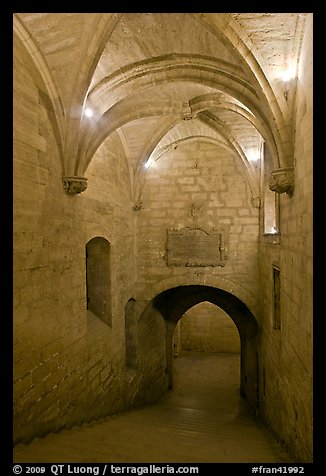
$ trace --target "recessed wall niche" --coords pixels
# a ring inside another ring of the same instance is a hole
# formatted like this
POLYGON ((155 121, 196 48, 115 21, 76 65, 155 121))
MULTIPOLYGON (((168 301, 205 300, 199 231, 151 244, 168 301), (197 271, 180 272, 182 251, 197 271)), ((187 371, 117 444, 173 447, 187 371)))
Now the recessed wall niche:
POLYGON ((110 265, 110 244, 105 238, 99 237, 95 237, 88 242, 86 246, 86 291, 87 309, 89 310, 108 325, 111 326, 111 288, 110 265))

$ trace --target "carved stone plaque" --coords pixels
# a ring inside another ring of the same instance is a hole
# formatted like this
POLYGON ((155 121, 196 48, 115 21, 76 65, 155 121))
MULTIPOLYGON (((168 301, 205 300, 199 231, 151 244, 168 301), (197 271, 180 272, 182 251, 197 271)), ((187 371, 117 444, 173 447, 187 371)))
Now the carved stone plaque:
POLYGON ((224 243, 224 237, 223 230, 213 230, 209 232, 199 228, 185 228, 181 230, 167 230, 168 234, 167 245, 167 264, 177 266, 224 266, 226 261, 224 243))

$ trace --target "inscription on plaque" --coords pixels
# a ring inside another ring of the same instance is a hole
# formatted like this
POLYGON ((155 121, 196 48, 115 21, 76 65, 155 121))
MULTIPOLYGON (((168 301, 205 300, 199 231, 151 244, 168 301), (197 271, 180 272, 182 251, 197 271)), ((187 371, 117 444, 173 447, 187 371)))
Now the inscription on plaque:
POLYGON ((177 266, 224 266, 226 260, 224 244, 224 230, 213 230, 209 232, 199 228, 186 228, 181 230, 167 230, 168 234, 167 245, 167 264, 177 266))

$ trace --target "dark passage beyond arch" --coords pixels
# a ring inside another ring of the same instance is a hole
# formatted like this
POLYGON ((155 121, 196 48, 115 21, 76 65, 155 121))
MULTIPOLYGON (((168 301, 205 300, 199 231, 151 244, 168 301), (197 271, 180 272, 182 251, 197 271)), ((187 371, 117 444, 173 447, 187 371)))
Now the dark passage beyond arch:
POLYGON ((188 285, 186 286, 180 286, 164 291, 155 297, 153 301, 153 307, 158 310, 165 320, 167 325, 167 339, 166 343, 167 353, 167 370, 169 374, 170 382, 170 386, 173 386, 172 369, 172 346, 173 334, 175 327, 185 312, 197 304, 207 301, 221 308, 228 314, 235 324, 239 333, 241 344, 241 382, 240 384, 241 394, 246 397, 250 404, 256 409, 258 408, 259 383, 258 378, 259 373, 258 364, 257 339, 259 329, 257 321, 249 309, 239 298, 224 290, 203 285, 188 285))

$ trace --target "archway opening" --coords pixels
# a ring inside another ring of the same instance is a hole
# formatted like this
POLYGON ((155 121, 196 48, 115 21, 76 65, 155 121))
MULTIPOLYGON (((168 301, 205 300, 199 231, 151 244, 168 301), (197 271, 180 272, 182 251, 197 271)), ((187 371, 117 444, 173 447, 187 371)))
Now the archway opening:
POLYGON ((169 378, 169 388, 173 387, 174 334, 178 323, 185 313, 198 304, 203 303, 210 303, 222 309, 232 320, 237 329, 240 341, 240 392, 248 401, 251 406, 257 410, 258 406, 259 385, 258 378, 258 360, 257 345, 258 325, 253 315, 246 305, 238 298, 227 291, 209 286, 199 285, 189 285, 187 286, 180 286, 165 291, 159 294, 153 301, 153 305, 163 316, 166 321, 167 332, 166 333, 166 353, 167 371, 169 378))
POLYGON ((241 410, 243 404, 240 398, 240 355, 241 345, 239 333, 236 326, 228 314, 215 304, 206 301, 198 304, 189 309, 181 318, 175 328, 173 338, 173 377, 174 387, 182 398, 178 404, 197 409, 201 411, 211 411, 225 419, 234 419, 241 410))
POLYGON ((175 328, 173 341, 174 357, 185 351, 218 353, 235 354, 240 355, 241 346, 239 333, 235 324, 225 311, 219 307, 207 301, 198 304, 189 309, 182 317, 175 328))

